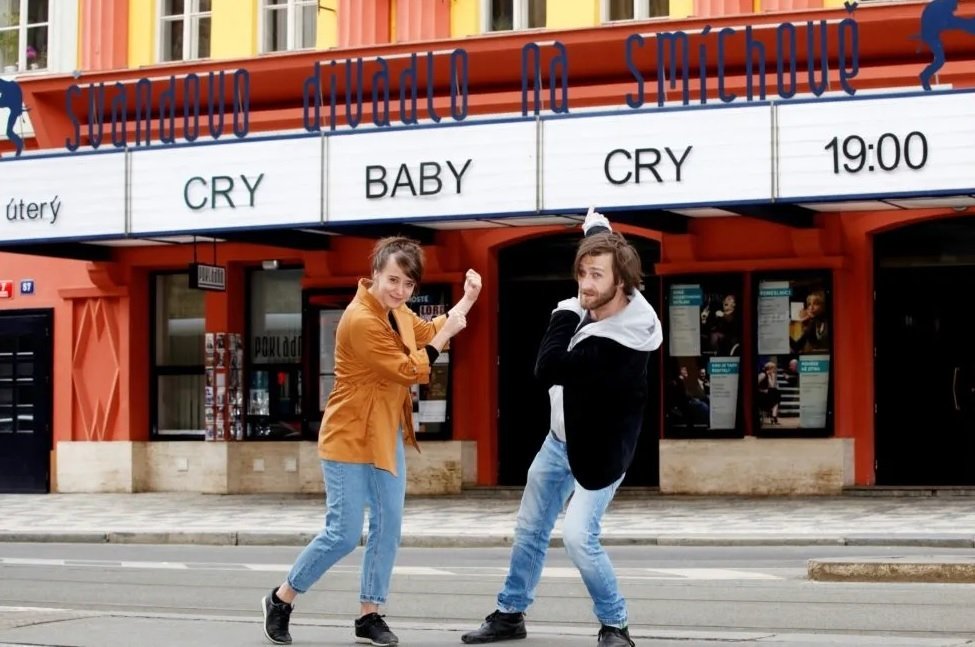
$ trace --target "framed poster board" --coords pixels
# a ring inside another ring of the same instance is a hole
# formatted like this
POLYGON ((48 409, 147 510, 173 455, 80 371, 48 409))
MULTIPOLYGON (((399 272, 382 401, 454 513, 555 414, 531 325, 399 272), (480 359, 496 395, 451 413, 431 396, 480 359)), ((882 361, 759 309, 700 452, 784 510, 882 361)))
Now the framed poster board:
POLYGON ((697 277, 674 277, 665 282, 664 291, 666 306, 665 404, 665 436, 669 438, 714 438, 743 436, 741 409, 741 359, 743 332, 741 312, 743 279, 738 273, 697 277))
POLYGON ((828 271, 771 273, 756 276, 754 288, 755 300, 755 375, 751 376, 754 387, 753 408, 755 435, 778 436, 804 435, 827 436, 832 434, 833 317, 831 275, 828 271))

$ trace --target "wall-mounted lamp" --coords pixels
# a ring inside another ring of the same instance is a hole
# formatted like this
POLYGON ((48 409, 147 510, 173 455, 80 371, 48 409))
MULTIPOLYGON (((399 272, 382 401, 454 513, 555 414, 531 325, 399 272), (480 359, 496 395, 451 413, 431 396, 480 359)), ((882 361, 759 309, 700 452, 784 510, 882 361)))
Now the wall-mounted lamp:
POLYGON ((279 269, 279 262, 276 258, 271 260, 263 260, 261 263, 262 269, 267 270, 275 270, 279 269))

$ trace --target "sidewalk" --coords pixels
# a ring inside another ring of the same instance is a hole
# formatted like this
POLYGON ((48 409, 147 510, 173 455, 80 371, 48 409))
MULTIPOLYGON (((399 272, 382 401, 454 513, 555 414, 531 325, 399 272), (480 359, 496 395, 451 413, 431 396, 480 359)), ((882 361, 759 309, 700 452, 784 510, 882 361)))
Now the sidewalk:
MULTIPOLYGON (((604 517, 603 533, 605 544, 686 545, 840 545, 975 547, 975 496, 898 497, 804 497, 798 498, 686 497, 650 495, 618 498, 604 517)), ((325 510, 321 496, 291 495, 213 495, 178 493, 0 495, 0 542, 194 543, 222 545, 303 545, 319 531, 325 510)), ((402 535, 404 546, 507 546, 511 541, 519 499, 508 494, 488 495, 482 493, 452 497, 408 498, 402 535)), ((559 543, 561 523, 556 526, 553 542, 559 543)))

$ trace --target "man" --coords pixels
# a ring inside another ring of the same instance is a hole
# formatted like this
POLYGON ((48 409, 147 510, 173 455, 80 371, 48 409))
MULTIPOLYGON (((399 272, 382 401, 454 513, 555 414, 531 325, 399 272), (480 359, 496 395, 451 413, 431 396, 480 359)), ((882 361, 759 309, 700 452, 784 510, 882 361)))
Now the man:
POLYGON ((474 644, 526 638, 524 614, 533 601, 555 521, 568 500, 563 526, 563 541, 594 602, 594 612, 601 625, 598 635, 598 647, 634 647, 629 635, 626 603, 620 594, 614 569, 599 540, 600 522, 632 460, 641 429, 647 394, 647 367, 650 353, 662 344, 661 326, 653 307, 640 295, 641 267, 638 253, 619 233, 613 233, 604 216, 591 211, 583 226, 586 237, 578 247, 574 267, 580 295, 558 303, 539 347, 535 375, 550 388, 551 430, 530 467, 518 516, 508 574, 496 608, 479 628, 462 636, 463 643, 474 644))

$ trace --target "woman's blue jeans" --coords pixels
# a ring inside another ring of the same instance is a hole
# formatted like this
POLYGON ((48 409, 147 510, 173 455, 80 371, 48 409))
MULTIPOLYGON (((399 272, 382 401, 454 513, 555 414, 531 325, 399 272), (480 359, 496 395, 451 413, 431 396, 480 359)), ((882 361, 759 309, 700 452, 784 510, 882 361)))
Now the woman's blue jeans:
POLYGON ((397 476, 368 464, 351 463, 322 460, 326 494, 326 512, 324 529, 309 543, 296 560, 287 578, 288 584, 298 593, 305 593, 319 580, 330 567, 354 550, 360 541, 366 506, 370 509, 368 532, 362 566, 360 590, 360 601, 384 605, 387 599, 392 571, 400 542, 402 519, 405 499, 406 469, 402 436, 398 433, 397 460, 397 476))
POLYGON ((552 530, 560 512, 568 499, 563 525, 563 542, 572 561, 578 569, 594 603, 594 614, 602 624, 623 628, 627 625, 626 601, 620 595, 614 569, 599 540, 601 518, 612 500, 623 477, 605 488, 593 491, 584 489, 576 483, 569 467, 565 444, 549 434, 531 465, 517 518, 515 533, 509 568, 503 589, 498 597, 498 610, 506 613, 525 612, 534 600, 534 594, 540 579, 552 530))

